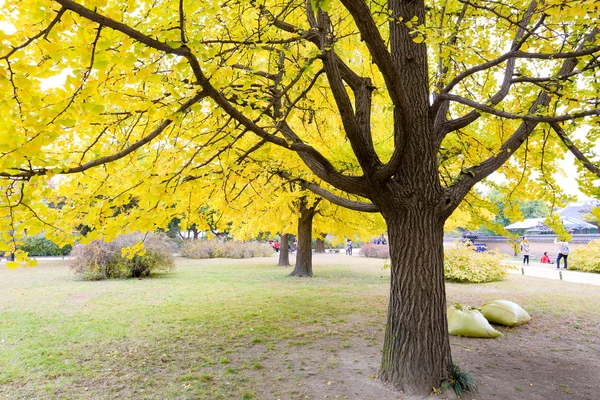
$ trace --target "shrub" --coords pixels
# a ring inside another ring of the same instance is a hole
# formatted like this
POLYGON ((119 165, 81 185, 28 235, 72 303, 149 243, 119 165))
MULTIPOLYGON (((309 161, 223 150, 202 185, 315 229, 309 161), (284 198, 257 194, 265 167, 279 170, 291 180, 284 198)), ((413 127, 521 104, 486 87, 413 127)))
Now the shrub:
POLYGON ((370 258, 380 258, 385 259, 390 257, 389 252, 389 247, 388 245, 365 243, 360 249, 359 254, 370 258))
POLYGON ((463 371, 457 364, 453 364, 451 372, 450 377, 447 382, 449 386, 453 389, 457 396, 459 397, 465 393, 472 393, 478 391, 477 385, 473 378, 472 374, 469 372, 463 371))
POLYGON ((53 242, 45 238, 43 234, 32 236, 27 237, 23 240, 23 244, 18 246, 20 250, 27 252, 29 256, 33 257, 38 256, 64 256, 69 254, 72 249, 72 245, 66 245, 61 248, 53 242))
POLYGON ((76 276, 86 280, 100 280, 110 278, 127 278, 149 276, 153 273, 171 271, 174 267, 174 259, 173 252, 175 247, 165 235, 152 233, 146 235, 138 233, 120 236, 111 242, 105 242, 101 240, 97 240, 85 245, 76 245, 71 253, 74 258, 71 263, 71 267, 76 276), (130 257, 125 256, 128 249, 143 241, 143 251, 130 257))
POLYGON ((250 242, 246 242, 232 241, 224 242, 215 239, 213 240, 185 240, 180 251, 181 256, 195 259, 218 258, 232 258, 237 259, 246 258, 271 256, 273 253, 273 249, 270 245, 254 241, 250 242))
POLYGON ((569 268, 571 269, 589 272, 600 273, 600 240, 595 240, 588 243, 586 246, 572 250, 569 256, 569 268))
POLYGON ((506 278, 509 268, 517 268, 502 262, 504 255, 496 251, 490 250, 483 252, 476 252, 474 246, 470 244, 458 243, 456 247, 445 247, 444 252, 444 272, 446 280, 457 282, 464 282, 477 283, 497 281, 506 278))

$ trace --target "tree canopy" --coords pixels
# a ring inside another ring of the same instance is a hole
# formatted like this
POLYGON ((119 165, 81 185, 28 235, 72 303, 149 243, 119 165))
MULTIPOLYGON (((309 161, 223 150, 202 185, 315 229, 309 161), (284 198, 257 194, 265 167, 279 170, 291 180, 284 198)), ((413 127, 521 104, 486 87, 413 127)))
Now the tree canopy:
POLYGON ((441 1, 299 0, 209 1, 7 0, 0 12, 0 105, 3 134, 0 138, 1 224, 5 251, 23 234, 49 230, 60 242, 83 220, 94 229, 88 237, 113 236, 125 229, 147 230, 167 225, 169 220, 197 202, 228 202, 228 192, 252 187, 247 181, 259 175, 269 184, 261 161, 272 160, 282 165, 268 170, 339 206, 363 212, 380 212, 388 225, 393 283, 380 378, 407 392, 427 392, 452 370, 446 325, 441 240, 444 222, 457 208, 476 209, 478 198, 472 188, 497 171, 505 176, 507 190, 548 201, 561 193, 552 177, 566 146, 582 163, 578 179, 585 191, 597 194, 598 162, 593 150, 599 136, 600 50, 598 22, 600 9, 596 0, 494 1, 445 0, 441 1), (50 203, 67 199, 61 211, 49 207, 50 203), (122 213, 117 210, 135 199, 137 206, 122 213))

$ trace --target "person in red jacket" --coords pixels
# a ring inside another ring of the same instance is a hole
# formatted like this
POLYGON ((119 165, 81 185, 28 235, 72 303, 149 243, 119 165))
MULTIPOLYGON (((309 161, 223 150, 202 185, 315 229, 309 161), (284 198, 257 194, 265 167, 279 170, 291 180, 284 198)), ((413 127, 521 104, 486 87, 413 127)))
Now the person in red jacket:
POLYGON ((542 263, 552 263, 552 262, 549 257, 547 252, 544 252, 544 253, 540 261, 542 263))
POLYGON ((278 253, 280 249, 280 243, 276 240, 273 244, 273 246, 276 252, 278 253))

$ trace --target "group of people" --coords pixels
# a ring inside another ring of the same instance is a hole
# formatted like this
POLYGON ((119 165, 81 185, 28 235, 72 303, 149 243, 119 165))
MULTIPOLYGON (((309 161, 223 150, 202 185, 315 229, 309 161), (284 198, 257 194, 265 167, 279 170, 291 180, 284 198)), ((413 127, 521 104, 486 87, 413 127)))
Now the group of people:
POLYGON ((269 240, 268 242, 273 248, 276 253, 278 253, 280 249, 280 244, 278 240, 272 241, 274 240, 269 240))
MULTIPOLYGON (((553 242, 558 245, 558 254, 556 259, 556 263, 557 269, 560 269, 561 260, 564 260, 564 269, 567 270, 567 262, 569 251, 568 242, 557 239, 553 242)), ((523 257, 523 265, 529 265, 530 242, 527 237, 523 237, 520 246, 520 250, 523 257)), ((543 263, 551 264, 552 262, 548 254, 548 252, 544 252, 540 262, 543 263)))
POLYGON ((382 245, 388 244, 384 236, 382 235, 373 241, 373 244, 382 245))
MULTIPOLYGON (((278 240, 268 240, 269 245, 271 245, 276 253, 279 253, 281 246, 278 240)), ((295 252, 297 248, 297 241, 294 241, 293 244, 289 245, 288 251, 291 252, 295 252)))

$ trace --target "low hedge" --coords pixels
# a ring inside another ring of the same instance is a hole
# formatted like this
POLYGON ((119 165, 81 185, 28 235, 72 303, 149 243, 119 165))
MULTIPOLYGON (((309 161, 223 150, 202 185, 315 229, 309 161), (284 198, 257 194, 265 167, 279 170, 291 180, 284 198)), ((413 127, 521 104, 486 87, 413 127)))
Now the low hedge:
POLYGON ((600 273, 600 240, 595 240, 590 242, 585 246, 572 250, 568 258, 568 269, 579 270, 587 272, 600 273))
POLYGON ((389 249, 388 245, 365 243, 360 249, 359 254, 371 258, 378 258, 385 259, 390 257, 389 249))
POLYGON ((181 247, 180 252, 180 256, 195 259, 220 258, 230 258, 237 259, 257 257, 265 257, 273 255, 273 247, 267 244, 254 241, 250 242, 228 241, 224 242, 216 239, 211 240, 186 240, 181 247))
POLYGON ((494 250, 490 250, 483 252, 476 252, 474 246, 470 244, 457 243, 456 247, 444 247, 444 270, 445 278, 449 281, 465 283, 478 283, 498 281, 506 278, 508 274, 508 270, 515 267, 502 262, 504 255, 494 250))
POLYGON ((86 280, 100 280, 110 278, 134 278, 153 275, 153 273, 170 271, 175 267, 173 253, 176 247, 164 234, 151 233, 147 234, 134 233, 120 236, 110 243, 99 240, 93 241, 86 245, 76 245, 71 253, 74 258, 71 262, 71 267, 76 277, 86 280), (143 250, 134 254, 127 250, 135 247, 143 241, 143 250))

